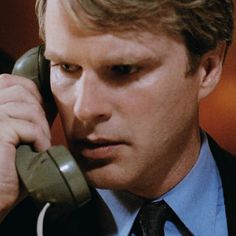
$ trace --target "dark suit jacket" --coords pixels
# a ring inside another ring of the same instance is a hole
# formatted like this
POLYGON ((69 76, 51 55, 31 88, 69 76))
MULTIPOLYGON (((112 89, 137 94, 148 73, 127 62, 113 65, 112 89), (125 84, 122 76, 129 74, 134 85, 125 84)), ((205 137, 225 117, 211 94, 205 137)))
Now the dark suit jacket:
MULTIPOLYGON (((236 157, 223 150, 209 137, 209 141, 210 147, 218 167, 220 175, 222 180, 224 195, 228 227, 229 236, 236 236, 236 157)), ((44 236, 54 235, 77 236, 97 236, 101 235, 98 223, 98 217, 96 213, 96 204, 91 201, 90 203, 80 209, 71 216, 65 220, 52 222, 51 220, 46 220, 44 236)), ((6 236, 17 235, 32 236, 36 235, 36 223, 39 212, 30 199, 26 199, 11 212, 0 226, 0 236, 6 236)))
POLYGON ((218 167, 222 182, 223 188, 225 205, 226 209, 226 213, 228 226, 228 232, 229 236, 236 236, 236 157, 221 149, 214 141, 214 140, 209 137, 208 136, 211 150, 215 159, 216 163, 218 167))

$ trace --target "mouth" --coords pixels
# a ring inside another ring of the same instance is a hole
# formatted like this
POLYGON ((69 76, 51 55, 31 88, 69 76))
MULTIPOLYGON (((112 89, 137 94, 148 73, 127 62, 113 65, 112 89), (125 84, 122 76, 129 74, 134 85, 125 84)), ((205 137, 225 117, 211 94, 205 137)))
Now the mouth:
POLYGON ((117 154, 122 145, 126 144, 125 143, 121 141, 116 141, 104 139, 88 140, 90 139, 83 139, 78 141, 79 145, 80 152, 83 157, 87 159, 94 160, 104 160, 113 159, 117 154))

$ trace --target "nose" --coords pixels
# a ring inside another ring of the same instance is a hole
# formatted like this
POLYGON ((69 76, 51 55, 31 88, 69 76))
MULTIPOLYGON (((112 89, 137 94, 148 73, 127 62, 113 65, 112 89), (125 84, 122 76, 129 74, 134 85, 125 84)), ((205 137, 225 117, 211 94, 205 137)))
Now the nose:
POLYGON ((76 85, 76 98, 73 109, 74 114, 77 119, 84 124, 88 125, 92 125, 109 120, 112 114, 111 107, 106 94, 110 92, 109 89, 105 86, 104 82, 95 75, 84 74, 78 81, 76 85))

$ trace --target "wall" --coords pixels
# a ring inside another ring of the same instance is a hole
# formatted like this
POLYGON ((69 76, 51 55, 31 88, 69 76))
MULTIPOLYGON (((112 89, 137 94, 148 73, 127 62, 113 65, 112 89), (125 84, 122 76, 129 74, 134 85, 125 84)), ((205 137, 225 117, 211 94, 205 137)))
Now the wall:
POLYGON ((34 11, 34 1, 30 0, 8 0, 2 2, 0 10, 0 22, 2 23, 0 29, 0 48, 4 49, 8 54, 14 58, 18 57, 29 48, 39 43, 38 36, 38 28, 36 19, 34 11))
MULTIPOLYGON (((24 52, 33 47, 41 43, 38 36, 38 27, 37 20, 35 14, 34 7, 35 1, 29 0, 8 0, 1 3, 0 14, 0 22, 2 22, 0 29, 0 49, 2 49, 11 57, 16 59, 21 56, 24 52)), ((57 117, 54 123, 52 128, 52 132, 53 140, 54 144, 65 143, 65 141, 60 122, 59 118, 57 117)))
MULTIPOLYGON (((221 82, 215 91, 206 99, 201 103, 200 112, 200 118, 201 126, 206 130, 224 147, 230 151, 236 153, 236 41, 230 51, 226 60, 221 82)), ((40 42, 38 38, 38 28, 34 11, 34 1, 14 0, 8 0, 1 3, 0 14, 0 22, 2 22, 0 29, 0 48, 7 52, 11 57, 16 58, 18 57, 29 48, 35 46, 40 42)), ((64 140, 59 120, 57 119, 52 129, 54 141, 56 143, 64 142, 64 140)))
POLYGON ((200 120, 202 127, 210 133, 225 149, 230 151, 236 154, 236 37, 234 37, 234 42, 227 56, 224 67, 222 78, 219 84, 212 94, 202 101, 200 109, 200 120))

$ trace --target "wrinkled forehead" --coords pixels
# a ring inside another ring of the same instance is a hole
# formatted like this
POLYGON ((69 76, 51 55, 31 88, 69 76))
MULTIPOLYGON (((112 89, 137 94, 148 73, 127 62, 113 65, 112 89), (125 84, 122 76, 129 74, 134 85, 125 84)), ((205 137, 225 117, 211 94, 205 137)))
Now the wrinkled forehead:
POLYGON ((154 0, 146 1, 122 1, 122 3, 119 1, 87 0, 86 1, 80 0, 57 0, 58 4, 60 4, 64 10, 79 27, 87 28, 93 30, 103 32, 110 32, 143 31, 142 30, 159 33, 160 30, 174 33, 174 31, 177 32, 177 27, 173 25, 179 20, 174 9, 166 0, 152 1, 154 0))
POLYGON ((169 37, 165 33, 153 34, 147 31, 133 32, 134 31, 124 32, 111 32, 105 33, 82 28, 79 27, 71 17, 69 17, 62 4, 58 4, 58 0, 49 0, 47 8, 45 25, 46 33, 46 53, 49 59, 58 59, 55 61, 63 61, 77 63, 77 61, 85 61, 87 57, 89 61, 95 61, 95 58, 99 63, 108 64, 114 63, 129 64, 134 64, 138 61, 144 62, 149 60, 154 61, 153 58, 163 58, 173 47, 172 52, 177 48, 181 48, 181 52, 185 55, 187 50, 183 47, 184 43, 180 39, 169 37))
MULTIPOLYGON (((108 23, 106 23, 106 13, 104 13, 102 18, 102 13, 96 8, 90 5, 83 5, 79 4, 79 1, 73 0, 64 1, 62 0, 48 0, 46 17, 46 21, 45 28, 49 36, 56 29, 61 31, 64 29, 69 29, 74 35, 81 36, 101 34, 112 34, 117 36, 121 38, 131 39, 140 42, 150 40, 147 38, 153 38, 154 35, 158 37, 161 35, 169 36, 174 38, 180 42, 183 42, 182 36, 177 34, 175 35, 171 34, 160 26, 155 25, 156 31, 151 30, 147 27, 140 27, 135 28, 133 24, 129 23, 121 27, 118 21, 123 19, 114 19, 108 23), (101 23, 102 20, 104 20, 104 24, 101 23), (92 13, 94 14, 92 17, 92 13)), ((65 30, 64 37, 67 37, 65 30)))

